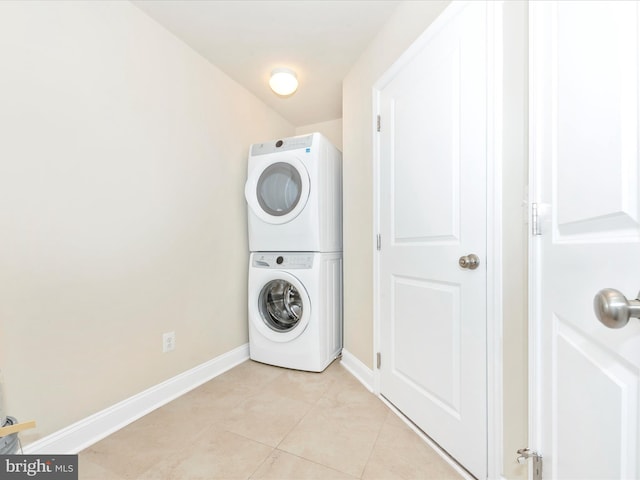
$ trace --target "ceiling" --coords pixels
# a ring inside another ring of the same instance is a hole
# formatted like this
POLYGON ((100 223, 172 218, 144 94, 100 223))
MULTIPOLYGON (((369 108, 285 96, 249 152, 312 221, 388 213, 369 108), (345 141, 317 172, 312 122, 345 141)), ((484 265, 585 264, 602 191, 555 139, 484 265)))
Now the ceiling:
POLYGON ((295 126, 307 125, 342 117, 342 81, 354 63, 399 3, 397 0, 282 0, 276 1, 252 0, 133 0, 133 3, 254 94, 295 126), (286 98, 277 96, 268 87, 270 72, 277 67, 289 67, 296 71, 300 84, 297 92, 286 98))

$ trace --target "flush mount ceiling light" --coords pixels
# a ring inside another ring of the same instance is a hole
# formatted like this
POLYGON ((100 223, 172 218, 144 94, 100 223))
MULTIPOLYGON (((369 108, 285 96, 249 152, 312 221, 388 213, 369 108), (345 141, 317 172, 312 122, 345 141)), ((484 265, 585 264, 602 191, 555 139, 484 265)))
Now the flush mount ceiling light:
POLYGON ((286 68, 276 68, 271 73, 271 77, 269 81, 269 84, 272 90, 277 94, 281 96, 287 96, 293 94, 296 90, 298 86, 297 74, 293 70, 286 68))

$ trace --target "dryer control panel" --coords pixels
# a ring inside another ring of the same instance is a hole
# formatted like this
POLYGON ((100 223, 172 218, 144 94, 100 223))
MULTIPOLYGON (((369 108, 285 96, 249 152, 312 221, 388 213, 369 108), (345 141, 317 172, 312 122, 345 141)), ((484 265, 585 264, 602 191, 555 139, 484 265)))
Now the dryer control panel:
POLYGON ((301 253, 297 253, 257 253, 252 256, 252 267, 257 268, 299 269, 309 269, 313 267, 314 254, 301 253))
POLYGON ((313 134, 309 135, 295 137, 291 137, 278 140, 255 144, 251 145, 251 155, 254 156, 284 151, 311 148, 313 141, 313 134))

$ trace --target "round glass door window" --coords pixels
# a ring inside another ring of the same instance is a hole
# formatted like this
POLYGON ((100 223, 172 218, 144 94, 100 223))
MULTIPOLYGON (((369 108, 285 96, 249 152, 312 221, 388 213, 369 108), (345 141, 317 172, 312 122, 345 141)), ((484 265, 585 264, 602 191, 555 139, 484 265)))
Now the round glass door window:
POLYGON ((267 213, 273 216, 282 216, 291 212, 296 206, 300 200, 302 189, 302 182, 301 177, 297 169, 289 163, 279 162, 271 165, 264 170, 260 176, 257 185, 257 199, 261 208, 267 213))
POLYGON ((268 327, 277 332, 286 332, 291 330, 297 326, 301 320, 303 315, 303 303, 299 292, 293 285, 285 280, 279 279, 271 281, 264 286, 259 297, 259 307, 263 320, 268 327))

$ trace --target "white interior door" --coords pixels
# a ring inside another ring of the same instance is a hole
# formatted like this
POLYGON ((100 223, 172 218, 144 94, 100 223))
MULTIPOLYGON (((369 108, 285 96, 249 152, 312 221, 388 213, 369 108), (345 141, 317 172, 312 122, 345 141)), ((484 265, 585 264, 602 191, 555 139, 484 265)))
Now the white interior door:
POLYGON ((533 196, 542 215, 541 235, 532 237, 533 279, 531 329, 533 412, 531 447, 543 455, 543 477, 570 479, 630 479, 639 477, 640 321, 633 318, 626 327, 614 330, 604 327, 594 315, 593 296, 604 287, 616 288, 633 300, 640 289, 640 222, 638 128, 639 9, 637 2, 564 1, 560 2, 530 2, 531 52, 531 149, 533 196))
POLYGON ((434 23, 383 80, 379 90, 380 131, 379 204, 381 247, 379 260, 380 324, 380 392, 393 404, 478 478, 486 478, 487 464, 486 314, 486 207, 487 119, 486 6, 483 1, 460 5, 455 3, 434 23), (477 269, 461 268, 458 258, 474 253, 480 258, 477 269))

